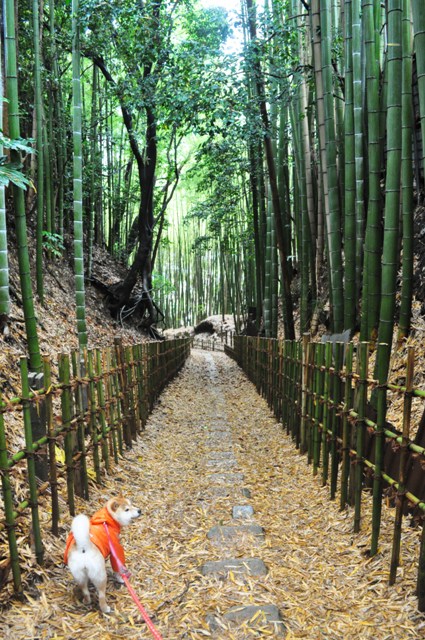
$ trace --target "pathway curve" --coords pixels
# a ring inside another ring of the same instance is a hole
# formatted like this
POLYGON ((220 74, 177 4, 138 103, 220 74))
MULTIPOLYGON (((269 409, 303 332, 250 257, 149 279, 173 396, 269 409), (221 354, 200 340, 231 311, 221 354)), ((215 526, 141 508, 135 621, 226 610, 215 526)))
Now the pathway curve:
MULTIPOLYGON (((142 518, 122 533, 132 583, 165 640, 245 640, 253 638, 304 638, 316 640, 425 638, 425 621, 417 612, 414 593, 418 536, 413 530, 405 529, 403 549, 415 555, 412 563, 405 554, 402 564, 403 581, 390 588, 387 584, 389 560, 386 539, 391 540, 392 518, 386 513, 381 553, 375 559, 366 559, 369 519, 366 500, 365 531, 355 538, 352 534, 352 514, 340 513, 311 471, 236 364, 223 354, 194 351, 180 374, 166 389, 149 420, 144 434, 100 489, 93 485, 90 505, 80 502, 79 511, 94 512, 112 495, 121 491, 143 509, 142 518)), ((126 590, 109 582, 107 592, 113 615, 102 615, 95 606, 84 606, 73 591, 71 574, 61 564, 64 540, 71 520, 65 515, 60 540, 47 540, 47 563, 41 583, 33 585, 29 602, 16 603, 0 619, 0 637, 18 639, 136 639, 147 640, 150 636, 126 590)))

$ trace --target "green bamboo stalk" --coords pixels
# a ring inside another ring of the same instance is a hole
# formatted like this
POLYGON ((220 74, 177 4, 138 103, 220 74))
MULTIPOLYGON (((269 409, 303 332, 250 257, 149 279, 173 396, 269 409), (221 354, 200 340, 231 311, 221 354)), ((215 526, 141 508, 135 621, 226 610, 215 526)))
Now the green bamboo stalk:
POLYGON ((326 216, 326 228, 328 247, 330 282, 330 294, 332 310, 332 324, 334 332, 339 332, 343 330, 344 314, 343 304, 342 263, 341 246, 342 248, 341 218, 337 164, 337 153, 335 131, 334 104, 332 78, 332 68, 331 51, 332 39, 330 15, 330 0, 322 0, 320 5, 322 71, 324 91, 325 130, 326 144, 326 157, 328 178, 329 200, 329 210, 326 216))
MULTIPOLYGON (((373 484, 372 532, 370 555, 372 556, 376 554, 378 550, 378 543, 380 530, 382 506, 382 476, 384 457, 385 435, 385 427, 387 404, 387 378, 378 380, 379 384, 377 391, 377 422, 375 436, 375 464, 373 484)), ((387 358, 388 345, 378 343, 377 358, 387 358)))
POLYGON ((394 584, 396 579, 397 568, 399 564, 400 553, 401 531, 404 506, 406 501, 405 494, 406 490, 408 451, 408 446, 410 431, 413 383, 414 379, 414 359, 415 353, 413 347, 409 347, 407 355, 406 384, 406 391, 404 397, 403 415, 402 442, 400 449, 398 492, 397 490, 395 519, 389 582, 390 585, 394 584))
POLYGON ((36 240, 36 275, 37 291, 41 304, 44 304, 43 263, 43 250, 44 184, 44 166, 43 143, 43 112, 42 91, 41 68, 40 39, 39 14, 39 4, 38 0, 33 0, 32 5, 34 57, 34 97, 36 128, 37 173, 37 217, 36 240))
POLYGON ((49 480, 51 493, 52 515, 52 533, 56 536, 60 535, 58 526, 60 515, 59 502, 57 464, 56 455, 56 443, 52 394, 50 390, 52 383, 50 358, 44 355, 43 360, 44 384, 46 391, 45 400, 46 416, 48 439, 49 463, 49 480))
POLYGON ((75 514, 75 499, 74 495, 75 483, 75 474, 73 457, 74 451, 74 436, 72 424, 72 413, 71 402, 69 356, 63 353, 59 355, 58 363, 59 371, 59 380, 63 387, 61 397, 61 409, 63 430, 65 431, 64 445, 65 453, 66 476, 67 480, 67 496, 69 512, 73 517, 75 514))
MULTIPOLYGON (((401 163, 401 84, 402 67, 401 48, 401 0, 388 0, 388 99, 386 127, 387 131, 387 165, 385 189, 385 202, 384 235, 382 261, 382 287, 378 338, 379 342, 392 344, 396 303, 397 275, 399 260, 400 173, 401 163)), ((379 378, 385 375, 389 367, 389 361, 385 362, 376 362, 375 371, 375 377, 379 378)))
POLYGON ((79 13, 79 0, 72 0, 72 65, 73 127, 73 197, 74 219, 74 259, 77 329, 80 350, 87 347, 87 332, 85 314, 84 258, 83 245, 83 183, 82 160, 82 120, 80 62, 79 13))
POLYGON ((380 279, 381 267, 382 234, 381 229, 382 222, 381 167, 380 110, 380 79, 381 73, 379 55, 379 32, 380 26, 376 19, 376 12, 380 4, 378 0, 363 0, 362 6, 365 35, 366 82, 367 108, 368 154, 368 190, 367 219, 365 239, 365 261, 363 273, 363 285, 361 327, 361 340, 375 340, 378 326, 381 285, 380 279))
POLYGON ((348 481, 350 469, 350 438, 351 424, 349 416, 350 409, 352 406, 352 383, 353 361, 353 342, 348 344, 346 353, 345 372, 344 394, 343 405, 342 432, 342 446, 341 453, 342 457, 341 476, 340 509, 344 510, 346 506, 348 498, 348 481))
POLYGON ((345 281, 344 292, 345 296, 344 307, 344 328, 354 327, 356 322, 356 308, 358 304, 356 297, 356 222, 355 212, 356 194, 356 174, 354 132, 353 87, 352 23, 352 0, 345 0, 345 38, 345 106, 344 119, 345 141, 345 168, 344 227, 345 281))
POLYGON ((12 485, 11 484, 8 460, 8 452, 3 412, 0 412, 0 472, 5 521, 7 533, 14 589, 17 594, 22 594, 23 590, 19 560, 19 553, 15 528, 16 524, 14 511, 12 485))
POLYGON ((413 213, 414 209, 412 184, 413 184, 412 136, 413 126, 412 91, 412 39, 411 6, 410 0, 402 0, 403 9, 402 32, 402 147, 401 169, 402 225, 403 250, 402 255, 402 281, 398 335, 398 342, 408 336, 411 320, 413 289, 414 227, 413 213))
POLYGON ((361 510, 361 503, 364 465, 363 460, 365 435, 366 427, 365 420, 366 414, 367 392, 368 365, 369 345, 366 341, 359 344, 359 362, 360 368, 358 384, 358 417, 356 423, 356 438, 355 447, 356 451, 355 466, 354 489, 354 533, 360 532, 361 510))
POLYGON ((414 45, 416 57, 418 84, 420 111, 420 116, 422 140, 422 169, 425 169, 425 14, 423 10, 423 3, 419 0, 412 0, 412 10, 414 34, 414 45))
MULTIPOLYGON (((0 315, 7 319, 10 309, 9 279, 8 256, 7 235, 6 212, 5 187, 0 183, 0 315)), ((0 131, 3 131, 3 72, 1 51, 0 47, 0 131)), ((0 156, 3 156, 3 146, 0 142, 0 156)))
POLYGON ((32 526, 36 559, 39 564, 43 564, 44 549, 41 538, 40 522, 39 518, 38 505, 37 479, 35 472, 35 463, 33 446, 31 418, 30 414, 29 397, 28 368, 26 357, 20 357, 20 367, 22 391, 23 416, 28 476, 29 492, 30 496, 29 503, 31 508, 32 522, 32 526))
MULTIPOLYGON (((19 273, 30 363, 31 371, 41 371, 42 367, 37 331, 37 325, 34 306, 28 249, 26 217, 24 194, 22 189, 14 184, 13 193, 16 235, 16 244, 18 248, 18 255, 19 273)), ((8 102, 9 134, 11 139, 20 139, 20 126, 16 50, 15 13, 14 0, 3 0, 4 41, 5 45, 6 91, 8 102)), ((19 151, 12 149, 10 155, 11 162, 21 166, 21 159, 19 151)))

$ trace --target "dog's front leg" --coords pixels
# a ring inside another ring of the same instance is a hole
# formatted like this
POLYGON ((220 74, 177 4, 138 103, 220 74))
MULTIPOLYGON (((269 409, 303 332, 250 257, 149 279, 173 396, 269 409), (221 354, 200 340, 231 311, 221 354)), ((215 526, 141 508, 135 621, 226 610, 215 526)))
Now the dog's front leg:
POLYGON ((116 582, 120 584, 124 584, 124 581, 122 577, 119 572, 114 572, 114 578, 116 582))

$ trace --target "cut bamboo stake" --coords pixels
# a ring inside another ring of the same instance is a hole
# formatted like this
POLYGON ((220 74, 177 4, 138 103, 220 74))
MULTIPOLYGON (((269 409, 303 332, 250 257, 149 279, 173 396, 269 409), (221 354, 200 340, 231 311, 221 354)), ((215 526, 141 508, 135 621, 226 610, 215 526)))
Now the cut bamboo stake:
POLYGON ((334 501, 336 494, 339 463, 340 458, 337 444, 337 440, 340 436, 340 430, 341 420, 340 416, 341 396, 341 370, 343 365, 345 345, 339 342, 335 344, 335 364, 332 379, 332 389, 331 432, 331 469, 330 492, 330 499, 334 501))
POLYGON ((85 438, 84 404, 83 397, 83 387, 80 355, 80 351, 73 351, 71 355, 71 360, 73 376, 76 383, 74 387, 74 399, 75 413, 77 428, 77 433, 78 449, 81 454, 78 464, 79 466, 79 479, 81 484, 81 488, 82 497, 87 500, 89 499, 89 492, 86 455, 85 438))
POLYGON ((72 424, 71 396, 70 387, 70 380, 69 357, 67 354, 60 354, 58 363, 59 365, 59 382, 63 385, 61 399, 62 426, 65 433, 64 441, 67 489, 68 508, 71 515, 75 516, 74 483, 75 485, 74 470, 74 462, 73 458, 74 448, 72 424))
POLYGON ((101 475, 99 448, 99 443, 97 427, 97 413, 96 388, 94 366, 93 358, 94 358, 92 350, 87 350, 87 363, 86 367, 88 372, 89 382, 89 401, 90 423, 90 432, 93 451, 93 459, 96 481, 99 485, 102 482, 101 475))
POLYGON ((353 358, 353 343, 351 342, 348 346, 346 355, 344 393, 342 427, 342 448, 341 452, 342 456, 341 481, 340 500, 340 509, 342 510, 346 508, 348 497, 348 480, 350 469, 350 438, 351 424, 349 414, 352 404, 352 380, 353 358))
POLYGON ((399 474, 399 486, 396 498, 396 508, 390 572, 389 583, 391 585, 395 583, 397 570, 399 564, 401 532, 403 513, 406 498, 405 494, 406 490, 406 467, 408 456, 408 444, 410 432, 413 381, 414 371, 414 348, 409 346, 407 356, 406 385, 406 390, 404 396, 402 439, 400 451, 399 474))
POLYGON ((322 437, 322 486, 327 485, 329 464, 329 438, 328 429, 330 413, 329 408, 329 404, 331 385, 330 369, 332 365, 332 350, 333 346, 331 342, 327 342, 325 345, 325 369, 323 373, 324 386, 323 389, 323 422, 322 437))
MULTIPOLYGON (((377 419, 375 435, 375 462, 373 486, 372 525, 372 530, 370 556, 376 555, 378 549, 378 543, 380 531, 382 504, 382 489, 383 481, 382 476, 384 456, 385 436, 385 427, 387 404, 387 377, 378 381, 379 385, 376 391, 377 411, 377 419)), ((380 342, 377 349, 377 359, 382 358, 384 362, 387 355, 388 345, 380 342)))
POLYGON ((95 364, 96 382, 97 398, 98 412, 97 412, 100 425, 101 444, 102 456, 104 465, 107 472, 110 470, 108 441, 108 434, 105 411, 106 410, 102 364, 100 349, 95 349, 95 364))
POLYGON ((56 457, 56 439, 55 435, 52 396, 50 389, 52 383, 51 378, 51 368, 49 356, 43 356, 44 377, 44 381, 46 392, 45 403, 48 440, 49 462, 49 477, 51 492, 52 518, 52 534, 58 537, 59 533, 58 527, 60 515, 59 505, 58 484, 57 464, 56 457))
POLYGON ((313 435, 313 475, 317 475, 320 462, 320 455, 322 435, 321 430, 322 401, 322 397, 324 380, 322 370, 324 363, 325 352, 324 349, 325 345, 321 343, 316 345, 315 352, 315 361, 314 394, 314 412, 313 435))
POLYGON ((0 410, 0 471, 5 520, 7 532, 10 557, 14 587, 16 594, 22 594, 23 590, 19 561, 19 555, 15 528, 16 524, 14 512, 13 497, 8 460, 7 442, 3 414, 0 410))
POLYGON ((22 389, 23 415, 27 463, 29 492, 29 504, 31 508, 32 524, 32 530, 34 538, 34 543, 36 559, 39 564, 43 563, 44 550, 41 538, 40 522, 39 517, 38 504, 37 481, 35 471, 35 465, 31 423, 28 375, 28 365, 25 357, 20 357, 20 368, 22 389))
POLYGON ((369 349, 369 345, 366 341, 359 344, 360 352, 360 376, 358 382, 358 417, 356 423, 356 439, 355 448, 356 452, 355 463, 354 494, 354 533, 360 532, 361 510, 361 501, 364 469, 363 458, 366 424, 365 425, 367 394, 368 361, 369 349))

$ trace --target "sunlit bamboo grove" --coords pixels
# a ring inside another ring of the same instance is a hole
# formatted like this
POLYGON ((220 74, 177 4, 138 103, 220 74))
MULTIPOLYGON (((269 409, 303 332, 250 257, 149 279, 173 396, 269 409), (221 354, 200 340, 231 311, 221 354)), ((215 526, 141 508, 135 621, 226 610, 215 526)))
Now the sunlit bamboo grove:
POLYGON ((7 226, 14 220, 29 347, 33 368, 40 366, 32 295, 43 301, 43 270, 47 261, 56 260, 65 249, 74 252, 79 345, 86 345, 84 286, 98 286, 93 254, 99 246, 127 267, 127 275, 115 284, 105 283, 111 313, 125 320, 137 313, 140 326, 146 330, 194 324, 210 314, 233 314, 237 328, 275 337, 281 329, 289 340, 324 323, 334 332, 359 330, 362 339, 391 343, 395 326, 400 341, 409 334, 413 300, 414 211, 423 194, 425 131, 425 14, 422 0, 244 0, 234 9, 204 7, 202 0, 154 0, 99 3, 94 0, 28 2, 2 0, 2 69, 3 121, 1 179, 0 214, 1 313, 7 315, 7 226), (36 280, 31 282, 27 244, 28 223, 36 240, 36 280))

